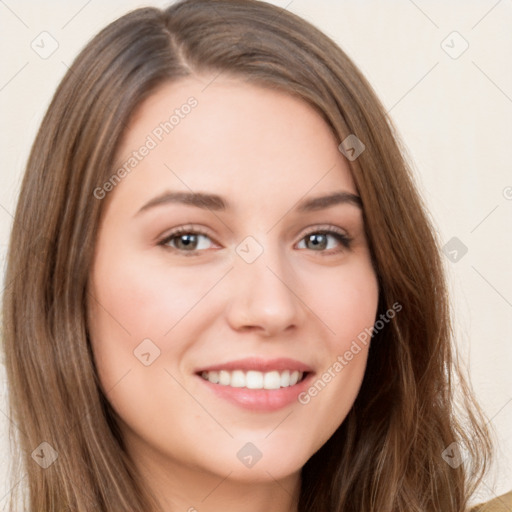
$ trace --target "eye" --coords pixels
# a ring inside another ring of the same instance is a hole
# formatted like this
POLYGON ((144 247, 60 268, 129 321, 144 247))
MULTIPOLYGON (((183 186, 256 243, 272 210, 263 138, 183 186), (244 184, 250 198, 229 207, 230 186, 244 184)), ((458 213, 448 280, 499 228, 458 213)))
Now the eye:
POLYGON ((326 229, 322 229, 316 228, 316 230, 308 232, 299 243, 299 248, 303 248, 310 249, 316 252, 326 253, 326 255, 339 253, 343 251, 343 249, 349 249, 351 246, 352 239, 340 230, 333 227, 326 229), (339 247, 341 244, 342 248, 339 247))
MULTIPOLYGON (((209 249, 214 244, 208 233, 196 227, 191 227, 183 226, 174 230, 158 243, 158 245, 172 250, 187 256, 197 256, 202 251, 209 249)), ((298 245, 299 249, 307 249, 327 255, 336 254, 350 248, 352 239, 340 230, 330 225, 328 228, 317 228, 308 232, 301 240, 298 245)))
POLYGON ((176 250, 177 252, 190 253, 184 255, 189 256, 197 255, 197 251, 200 251, 208 249, 210 244, 207 240, 211 240, 210 236, 205 232, 199 229, 195 228, 180 227, 172 232, 159 242, 158 245, 176 250))

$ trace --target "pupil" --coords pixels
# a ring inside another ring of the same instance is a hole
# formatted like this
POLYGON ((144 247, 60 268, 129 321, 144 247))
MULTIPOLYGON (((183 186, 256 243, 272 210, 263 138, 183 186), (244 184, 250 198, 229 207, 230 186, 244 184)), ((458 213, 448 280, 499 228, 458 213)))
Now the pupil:
POLYGON ((195 235, 187 234, 186 235, 182 235, 179 240, 180 240, 185 247, 189 247, 189 246, 194 244, 194 240, 192 239, 196 236, 195 235))
POLYGON ((314 234, 310 235, 310 240, 315 248, 316 247, 322 246, 322 248, 325 248, 325 243, 326 239, 324 234, 314 234), (323 236, 323 239, 319 238, 323 236))

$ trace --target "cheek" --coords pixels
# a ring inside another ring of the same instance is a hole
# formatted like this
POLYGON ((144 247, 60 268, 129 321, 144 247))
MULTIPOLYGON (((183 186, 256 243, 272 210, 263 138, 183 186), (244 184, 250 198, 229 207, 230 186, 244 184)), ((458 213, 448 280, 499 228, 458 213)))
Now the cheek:
POLYGON ((172 334, 164 338, 168 341, 164 344, 163 339, 194 307, 208 283, 191 279, 185 274, 178 271, 162 271, 162 268, 141 260, 127 251, 122 254, 118 251, 104 251, 96 263, 91 274, 91 285, 88 297, 88 313, 92 347, 100 380, 106 390, 113 387, 127 372, 131 372, 130 380, 136 375, 143 383, 156 373, 154 369, 161 366, 163 360, 178 360, 185 347, 172 334), (151 366, 146 367, 144 363, 151 361, 151 366))
POLYGON ((107 314, 133 336, 151 336, 160 337, 173 327, 198 301, 208 284, 207 282, 191 278, 190 272, 150 265, 143 261, 127 256, 114 265, 107 259, 100 263, 94 275, 94 295, 107 314))
MULTIPOLYGON (((88 314, 92 345, 97 372, 105 395, 124 423, 137 431, 144 431, 148 425, 154 426, 160 423, 170 425, 173 421, 168 411, 187 410, 187 400, 166 369, 178 380, 182 381, 178 366, 172 362, 180 361, 188 346, 186 341, 180 341, 180 336, 163 336, 176 326, 176 334, 181 326, 180 321, 193 310, 194 305, 209 286, 208 282, 199 282, 178 271, 165 271, 127 253, 122 255, 105 251, 94 267, 91 277, 88 314)), ((160 432, 161 438, 165 438, 166 432, 160 432)))
POLYGON ((339 272, 327 274, 325 278, 315 279, 315 286, 311 283, 310 289, 315 291, 310 294, 311 301, 310 308, 314 313, 324 324, 327 330, 331 335, 326 338, 329 342, 328 351, 333 353, 347 350, 351 343, 357 336, 373 326, 377 312, 379 291, 377 279, 374 270, 368 261, 361 259, 356 264, 340 267, 339 272))
POLYGON ((317 292, 311 294, 311 308, 321 320, 330 334, 325 337, 323 366, 313 379, 308 389, 299 396, 299 401, 315 418, 323 418, 322 422, 316 425, 315 443, 311 449, 318 449, 340 425, 348 413, 356 398, 365 373, 372 328, 377 314, 379 289, 376 276, 370 263, 361 261, 360 265, 352 265, 342 269, 323 283, 321 279, 315 284, 317 292))
POLYGON ((162 404, 153 403, 148 398, 157 399, 154 389, 168 389, 170 378, 166 368, 181 381, 182 376, 182 363, 195 340, 193 333, 205 331, 210 327, 212 317, 221 312, 220 305, 214 310, 211 300, 203 300, 226 270, 216 269, 202 273, 198 280, 198 270, 193 266, 172 267, 166 258, 148 258, 130 251, 115 251, 116 244, 111 243, 108 250, 103 251, 93 267, 89 300, 89 322, 93 352, 100 381, 105 391, 113 390, 108 397, 119 411, 130 417, 134 403, 144 404, 144 409, 162 411, 162 404))

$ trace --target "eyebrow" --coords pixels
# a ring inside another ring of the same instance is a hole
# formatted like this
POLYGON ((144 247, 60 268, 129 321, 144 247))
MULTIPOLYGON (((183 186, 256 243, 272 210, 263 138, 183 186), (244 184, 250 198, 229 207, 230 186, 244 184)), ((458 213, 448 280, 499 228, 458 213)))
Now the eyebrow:
MULTIPOLYGON (((137 215, 155 207, 171 204, 182 204, 215 211, 225 211, 230 209, 229 202, 217 194, 213 194, 198 192, 173 192, 167 191, 152 199, 141 207, 136 214, 137 215)), ((300 201, 296 207, 297 211, 303 213, 321 210, 340 204, 349 204, 362 209, 362 203, 361 199, 358 195, 344 191, 338 191, 327 195, 311 198, 300 201)))

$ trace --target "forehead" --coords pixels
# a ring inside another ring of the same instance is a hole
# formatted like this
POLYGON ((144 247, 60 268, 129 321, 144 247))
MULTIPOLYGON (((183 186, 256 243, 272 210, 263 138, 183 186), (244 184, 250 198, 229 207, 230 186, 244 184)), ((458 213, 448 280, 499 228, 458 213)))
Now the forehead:
POLYGON ((207 191, 222 194, 235 194, 243 190, 249 192, 248 199, 264 195, 266 199, 298 199, 297 194, 304 196, 310 190, 316 194, 341 189, 356 193, 348 164, 338 150, 336 138, 319 113, 303 100, 279 90, 252 84, 231 78, 199 77, 194 76, 162 86, 141 105, 132 119, 117 154, 116 168, 125 165, 130 174, 117 188, 146 196, 160 192, 165 188, 182 190, 207 191), (146 156, 133 156, 142 151, 146 156), (134 166, 126 166, 130 158, 134 166))

